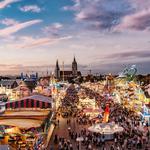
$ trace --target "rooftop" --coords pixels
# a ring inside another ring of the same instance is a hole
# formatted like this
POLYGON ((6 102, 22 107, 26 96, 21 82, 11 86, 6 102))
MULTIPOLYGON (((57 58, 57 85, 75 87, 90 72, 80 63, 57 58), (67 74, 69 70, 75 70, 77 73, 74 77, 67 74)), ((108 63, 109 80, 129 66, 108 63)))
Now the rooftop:
MULTIPOLYGON (((32 99, 44 102, 50 103, 54 100, 50 97, 49 97, 41 95, 31 95, 33 96, 28 96, 23 98, 19 100, 15 100, 17 101, 20 101, 28 99, 32 99)), ((14 102, 16 101, 12 101, 10 102, 5 102, 8 103, 14 102)))

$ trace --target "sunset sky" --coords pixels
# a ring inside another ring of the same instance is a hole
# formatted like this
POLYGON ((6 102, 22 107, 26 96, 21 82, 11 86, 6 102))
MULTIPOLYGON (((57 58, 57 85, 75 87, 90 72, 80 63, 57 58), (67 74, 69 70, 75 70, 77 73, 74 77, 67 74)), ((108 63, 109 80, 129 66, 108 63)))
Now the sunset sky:
POLYGON ((69 68, 74 56, 75 55, 81 71, 86 72, 91 69, 93 73, 109 73, 107 72, 117 73, 121 71, 125 66, 129 66, 136 63, 138 69, 138 73, 150 73, 150 0, 0 0, 0 75, 5 74, 17 74, 21 72, 35 71, 44 72, 53 70, 57 58, 61 66, 63 60, 68 70, 69 68))

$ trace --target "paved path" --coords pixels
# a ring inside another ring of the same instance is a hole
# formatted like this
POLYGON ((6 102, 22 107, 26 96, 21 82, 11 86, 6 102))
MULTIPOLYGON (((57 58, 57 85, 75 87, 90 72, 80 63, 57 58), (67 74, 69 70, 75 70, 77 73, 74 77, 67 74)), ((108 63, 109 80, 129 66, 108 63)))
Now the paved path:
MULTIPOLYGON (((84 128, 86 128, 87 130, 88 126, 82 125, 80 125, 75 122, 75 118, 71 118, 71 123, 69 126, 67 123, 67 119, 65 118, 60 117, 60 119, 59 117, 60 122, 58 127, 57 125, 54 131, 48 147, 48 150, 52 150, 49 148, 53 147, 55 149, 53 150, 58 150, 57 144, 56 146, 54 143, 54 137, 56 133, 59 137, 63 137, 68 140, 69 139, 73 145, 73 150, 77 150, 77 142, 74 142, 76 141, 70 139, 68 132, 68 127, 69 127, 74 131, 78 133, 80 133, 80 131, 84 128)), ((110 150, 110 144, 111 146, 112 142, 107 142, 105 148, 106 146, 106 150, 110 150)), ((81 146, 81 150, 88 150, 83 146, 81 146)), ((102 147, 98 149, 94 148, 96 149, 93 148, 93 150, 101 150, 102 148, 102 147)))
MULTIPOLYGON (((68 131, 69 126, 72 130, 73 128, 75 132, 76 130, 76 126, 75 119, 72 118, 71 120, 71 124, 69 125, 67 124, 67 120, 66 118, 58 117, 60 118, 56 118, 59 119, 59 126, 57 125, 54 131, 51 139, 49 145, 48 149, 50 149, 51 146, 54 147, 55 150, 57 150, 57 147, 54 143, 54 137, 56 133, 59 137, 62 137, 68 140, 70 140, 69 134, 68 131)), ((74 150, 78 149, 76 147, 76 146, 75 142, 71 140, 71 141, 73 145, 74 150)))

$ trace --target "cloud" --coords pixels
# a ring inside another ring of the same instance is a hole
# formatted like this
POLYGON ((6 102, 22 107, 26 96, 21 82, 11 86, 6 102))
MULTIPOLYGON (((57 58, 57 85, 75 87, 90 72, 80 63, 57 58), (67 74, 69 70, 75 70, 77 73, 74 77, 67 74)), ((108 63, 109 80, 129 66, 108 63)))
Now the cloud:
POLYGON ((54 23, 50 25, 45 27, 42 29, 45 34, 53 33, 51 34, 56 35, 57 35, 59 30, 61 30, 63 28, 63 24, 56 22, 58 23, 54 23))
POLYGON ((150 7, 149 9, 143 10, 139 12, 126 16, 123 18, 121 24, 120 24, 115 28, 119 30, 126 29, 142 30, 149 30, 150 28, 150 7))
POLYGON ((0 23, 3 24, 7 26, 14 25, 18 24, 18 21, 15 20, 10 18, 6 18, 2 20, 1 19, 0 23))
POLYGON ((53 44, 60 41, 65 40, 71 39, 73 37, 69 36, 64 36, 66 37, 52 38, 42 38, 36 39, 32 38, 30 41, 28 39, 28 43, 22 46, 21 48, 33 48, 34 47, 46 45, 53 44))
POLYGON ((68 11, 74 11, 75 19, 78 22, 84 23, 87 25, 84 27, 88 27, 89 29, 104 30, 108 30, 108 31, 112 30, 114 31, 119 30, 119 31, 127 29, 138 30, 149 30, 150 28, 150 1, 146 0, 96 0, 72 0, 75 4, 71 6, 65 6, 64 5, 63 10, 68 11))
POLYGON ((22 72, 27 73, 32 73, 34 72, 32 71, 41 73, 45 72, 46 75, 46 70, 49 68, 50 69, 54 68, 54 65, 48 64, 50 65, 46 64, 48 65, 32 65, 34 66, 19 64, 13 64, 11 65, 7 64, 0 64, 0 67, 1 71, 0 75, 18 75, 22 72))
POLYGON ((5 37, 17 32, 20 30, 35 24, 42 22, 42 20, 37 20, 39 19, 35 20, 31 20, 26 22, 16 24, 5 28, 0 30, 0 35, 1 37, 5 37))
POLYGON ((119 53, 111 54, 105 57, 106 58, 113 58, 119 60, 133 58, 137 59, 141 58, 145 59, 143 58, 150 58, 150 50, 148 51, 149 50, 146 50, 142 51, 135 51, 125 52, 119 53))
POLYGON ((75 11, 75 20, 82 22, 85 21, 91 25, 93 22, 93 28, 95 24, 97 28, 98 26, 99 28, 100 29, 110 29, 114 26, 120 23, 120 19, 124 16, 131 13, 133 10, 132 6, 130 4, 127 0, 119 0, 121 1, 115 0, 92 0, 94 1, 88 0, 74 0, 75 3, 74 6, 67 6, 63 8, 66 10, 71 10, 75 11))
POLYGON ((0 2, 0 9, 2 9, 8 6, 9 4, 21 1, 22 0, 4 0, 0 2))
POLYGON ((37 13, 41 12, 41 8, 36 5, 28 5, 26 6, 20 7, 20 10, 23 12, 32 12, 37 13))
POLYGON ((136 62, 132 63, 134 62, 127 62, 123 64, 119 62, 107 63, 107 62, 104 64, 99 63, 96 65, 92 67, 92 72, 94 73, 98 72, 102 74, 106 74, 110 73, 110 72, 114 74, 118 74, 122 71, 128 66, 129 67, 134 64, 136 65, 138 72, 137 70, 137 74, 146 74, 150 72, 148 72, 149 70, 149 61, 141 62, 134 61, 136 62))

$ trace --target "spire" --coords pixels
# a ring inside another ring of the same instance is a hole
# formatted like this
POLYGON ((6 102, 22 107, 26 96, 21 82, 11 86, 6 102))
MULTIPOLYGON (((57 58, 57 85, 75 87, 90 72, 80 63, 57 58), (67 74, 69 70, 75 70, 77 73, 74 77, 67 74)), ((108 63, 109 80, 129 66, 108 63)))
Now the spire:
POLYGON ((75 57, 75 55, 72 63, 72 74, 74 77, 77 76, 78 69, 77 68, 77 63, 75 57))
POLYGON ((74 55, 74 59, 73 62, 76 63, 76 59, 74 55))
POLYGON ((57 58, 56 65, 56 69, 59 69, 58 59, 57 58))
POLYGON ((55 75, 56 79, 59 79, 60 77, 60 70, 58 60, 57 58, 55 70, 55 75))

